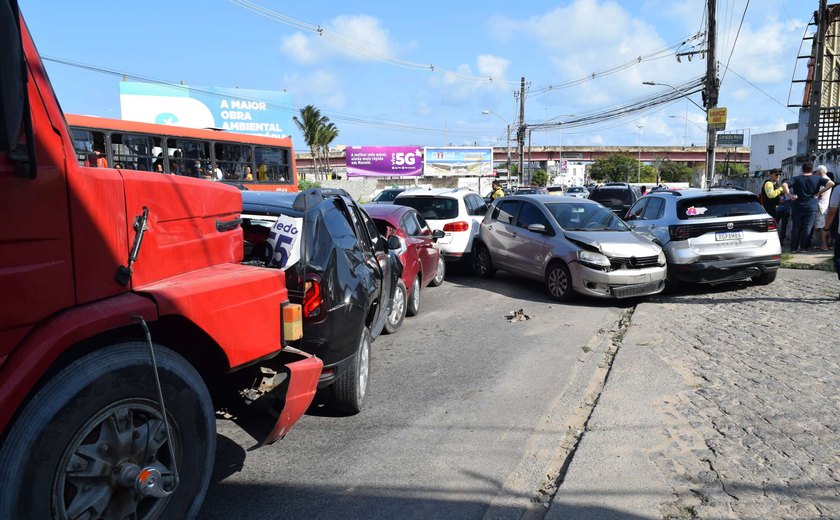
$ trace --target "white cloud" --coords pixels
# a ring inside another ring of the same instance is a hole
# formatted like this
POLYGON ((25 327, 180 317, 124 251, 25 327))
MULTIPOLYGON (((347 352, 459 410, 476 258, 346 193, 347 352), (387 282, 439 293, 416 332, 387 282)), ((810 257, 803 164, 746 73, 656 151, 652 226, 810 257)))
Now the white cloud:
POLYGON ((347 104, 347 97, 342 88, 341 80, 332 72, 325 70, 319 70, 307 75, 288 75, 282 79, 285 85, 289 85, 288 89, 298 105, 307 105, 311 104, 326 112, 330 110, 343 110, 347 104))
POLYGON ((396 46, 392 41, 388 30, 382 27, 380 19, 367 15, 339 15, 323 25, 324 35, 298 32, 281 40, 281 49, 293 59, 304 64, 311 64, 339 56, 355 60, 370 60, 376 55, 394 55, 396 46))
POLYGON ((313 63, 315 60, 315 54, 308 37, 302 33, 298 32, 285 39, 281 43, 281 48, 283 54, 300 63, 313 63))
MULTIPOLYGON (((586 77, 614 65, 630 63, 635 59, 666 47, 667 43, 658 33, 655 27, 641 17, 635 17, 617 2, 610 0, 576 0, 570 4, 527 19, 517 20, 494 19, 496 31, 503 31, 518 38, 533 39, 548 57, 554 69, 552 83, 557 84, 586 77)), ((661 59, 642 61, 613 74, 595 79, 574 87, 557 90, 572 104, 592 106, 604 106, 636 96, 651 94, 654 90, 641 84, 648 80, 669 83, 680 83, 702 74, 703 66, 698 60, 677 64, 674 57, 667 55, 661 59)))

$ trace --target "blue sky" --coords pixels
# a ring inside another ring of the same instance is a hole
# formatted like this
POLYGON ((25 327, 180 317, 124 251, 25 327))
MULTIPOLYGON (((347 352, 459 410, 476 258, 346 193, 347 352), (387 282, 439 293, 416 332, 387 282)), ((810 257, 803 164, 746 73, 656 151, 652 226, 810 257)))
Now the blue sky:
MULTIPOLYGON (((703 0, 607 0, 446 2, 431 0, 415 5, 392 1, 318 2, 282 2, 278 0, 208 0, 204 2, 145 2, 19 0, 41 54, 169 82, 221 87, 290 91, 294 110, 312 103, 339 126, 338 145, 504 145, 506 121, 514 123, 518 109, 514 96, 523 75, 528 83, 524 116, 528 124, 567 120, 579 114, 622 104, 666 87, 643 86, 642 80, 679 84, 705 73, 705 60, 677 61, 672 51, 612 74, 566 88, 546 88, 579 79, 693 36, 703 28, 703 0), (416 68, 417 64, 434 65, 435 71, 416 68), (482 115, 484 109, 499 114, 482 115)), ((807 22, 818 5, 817 0, 752 0, 723 81, 719 105, 729 108, 728 130, 745 129, 752 133, 780 130, 798 118, 787 105, 795 60, 807 22)), ((703 115, 694 105, 682 100, 646 113, 589 127, 532 132, 533 145, 651 145, 704 144, 703 115)), ((53 63, 45 64, 65 112, 119 118, 119 78, 53 63)), ((718 0, 719 61, 727 62, 747 0, 718 0)), ((291 134, 297 150, 307 149, 296 129, 291 134)), ((793 102, 801 102, 801 88, 794 88, 793 102)), ((802 60, 796 76, 804 76, 802 60)))

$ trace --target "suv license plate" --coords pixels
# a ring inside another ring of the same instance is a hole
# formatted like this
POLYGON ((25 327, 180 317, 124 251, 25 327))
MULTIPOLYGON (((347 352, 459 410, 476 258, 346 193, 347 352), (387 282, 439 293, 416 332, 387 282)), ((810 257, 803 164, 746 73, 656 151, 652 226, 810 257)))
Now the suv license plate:
POLYGON ((744 235, 742 231, 733 231, 729 232, 716 232, 715 237, 716 241, 721 241, 742 240, 744 235))

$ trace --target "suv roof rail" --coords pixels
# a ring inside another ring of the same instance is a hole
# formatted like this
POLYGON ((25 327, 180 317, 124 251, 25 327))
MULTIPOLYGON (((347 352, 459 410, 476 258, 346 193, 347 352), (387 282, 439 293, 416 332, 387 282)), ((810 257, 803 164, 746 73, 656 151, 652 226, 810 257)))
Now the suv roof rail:
POLYGON ((604 186, 622 186, 624 187, 629 186, 629 183, 623 182, 608 182, 603 185, 604 186))
POLYGON ((307 207, 311 207, 315 205, 325 198, 339 196, 345 196, 350 197, 349 193, 343 189, 333 188, 310 188, 298 194, 293 203, 293 209, 300 211, 304 211, 307 207))
POLYGON ((715 185, 710 187, 709 189, 717 189, 726 190, 724 189, 743 191, 748 191, 743 188, 739 186, 736 186, 732 184, 727 184, 729 185, 715 185))

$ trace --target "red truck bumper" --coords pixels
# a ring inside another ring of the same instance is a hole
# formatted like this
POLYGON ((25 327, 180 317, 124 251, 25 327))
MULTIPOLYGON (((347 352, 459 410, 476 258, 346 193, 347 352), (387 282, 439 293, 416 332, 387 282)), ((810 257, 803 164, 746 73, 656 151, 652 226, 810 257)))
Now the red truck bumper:
POLYGON ((288 433, 294 423, 298 421, 306 411, 314 399, 318 382, 324 363, 319 359, 301 351, 286 346, 284 350, 285 355, 292 354, 299 358, 283 364, 287 375, 283 383, 270 393, 275 394, 273 414, 277 413, 277 419, 273 427, 259 445, 270 444, 280 439, 288 433))

